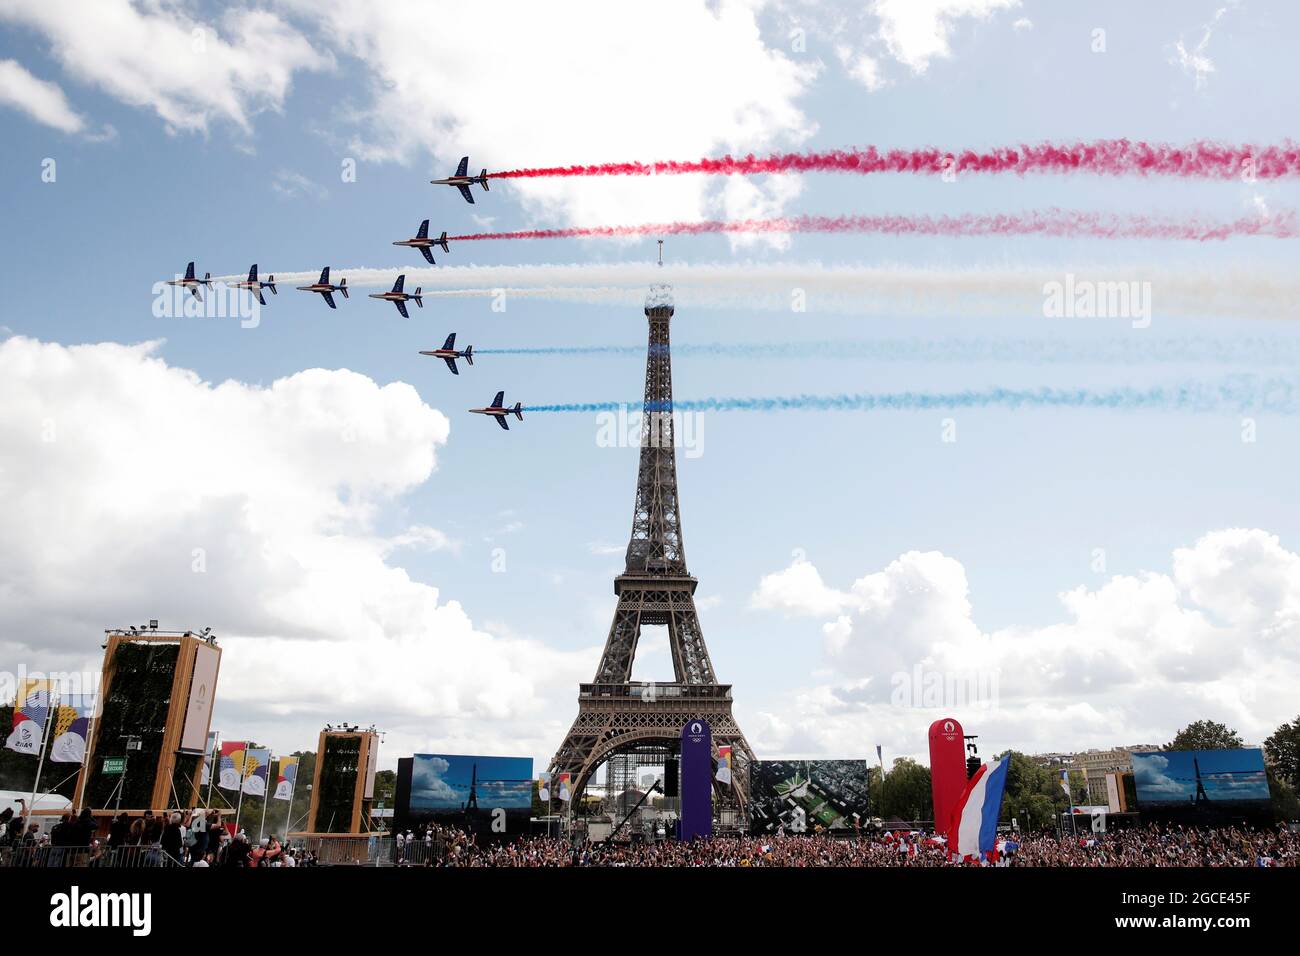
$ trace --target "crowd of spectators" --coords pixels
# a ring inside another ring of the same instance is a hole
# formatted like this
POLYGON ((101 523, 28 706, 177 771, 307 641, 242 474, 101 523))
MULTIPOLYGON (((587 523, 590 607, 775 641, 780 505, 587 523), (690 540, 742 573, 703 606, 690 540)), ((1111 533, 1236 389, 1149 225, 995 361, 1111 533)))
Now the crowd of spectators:
POLYGON ((314 865, 315 855, 281 843, 274 833, 253 843, 246 832, 224 824, 221 811, 205 809, 140 814, 118 813, 109 822, 106 835, 89 809, 63 815, 46 833, 38 822, 29 822, 25 801, 17 811, 7 809, 0 813, 0 866, 82 866, 269 867, 314 865))
POLYGON ((709 840, 574 844, 563 838, 536 836, 483 845, 462 831, 433 827, 408 842, 402 863, 451 867, 781 867, 942 866, 1223 867, 1300 866, 1300 835, 1284 826, 1273 829, 1224 828, 1210 829, 1153 826, 1115 831, 1108 834, 1009 834, 998 840, 997 850, 981 860, 952 857, 943 841, 923 831, 837 837, 830 834, 718 837, 709 840), (429 852, 411 853, 412 847, 429 847, 429 852))
MULTIPOLYGON (((887 866, 1148 867, 1300 867, 1300 832, 1286 827, 1256 829, 1244 827, 1210 828, 1146 826, 1096 834, 1008 833, 999 838, 996 850, 982 859, 956 858, 937 835, 920 830, 837 836, 825 833, 803 835, 725 836, 693 841, 576 842, 553 836, 531 836, 484 844, 458 828, 431 825, 393 835, 390 861, 400 866, 471 867, 875 867, 887 866)), ((188 812, 120 814, 112 819, 105 839, 89 810, 66 814, 46 833, 26 820, 25 804, 19 812, 0 811, 0 866, 69 866, 288 867, 317 865, 316 853, 280 842, 275 834, 253 842, 243 830, 223 824, 220 811, 197 809, 188 812)))

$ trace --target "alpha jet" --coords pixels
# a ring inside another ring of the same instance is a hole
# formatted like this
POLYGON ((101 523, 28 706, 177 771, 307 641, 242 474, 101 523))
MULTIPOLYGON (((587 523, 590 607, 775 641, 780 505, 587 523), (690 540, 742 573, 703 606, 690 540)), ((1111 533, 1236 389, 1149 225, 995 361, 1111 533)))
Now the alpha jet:
POLYGON ((484 167, 479 176, 475 177, 467 174, 469 158, 465 156, 460 161, 454 176, 443 179, 430 180, 431 184, 456 186, 461 192, 467 202, 473 205, 475 201, 469 187, 474 184, 480 184, 485 192, 489 190, 487 172, 484 167))
POLYGON ((322 295, 325 301, 331 309, 335 309, 336 305, 332 293, 336 291, 340 292, 344 298, 348 298, 348 291, 346 285, 346 278, 340 279, 339 285, 331 285, 330 280, 330 267, 326 266, 323 270, 317 283, 296 288, 300 290, 318 293, 322 295))
POLYGON ((463 357, 469 365, 473 366, 472 345, 461 351, 456 351, 455 346, 456 333, 451 333, 447 338, 442 348, 434 350, 422 350, 419 354, 441 358, 445 361, 453 374, 459 375, 456 359, 463 357))
POLYGON ((417 248, 431 265, 436 263, 430 251, 432 246, 440 246, 444 253, 449 253, 448 238, 448 233, 444 230, 438 238, 432 238, 428 237, 429 220, 425 219, 421 224, 414 238, 400 241, 393 241, 393 245, 417 248))
POLYGON ((166 284, 187 288, 197 298, 202 302, 202 297, 199 291, 200 285, 212 289, 211 272, 205 272, 205 276, 201 279, 195 277, 195 264, 192 260, 188 265, 183 278, 172 280, 166 280, 166 284))
POLYGON ((385 293, 370 293, 369 297, 380 299, 393 302, 403 318, 410 318, 405 305, 406 301, 414 301, 416 305, 422 308, 422 289, 418 286, 414 293, 407 294, 403 290, 405 275, 403 274, 398 276, 392 291, 385 293))
POLYGON ((506 430, 510 430, 505 417, 513 413, 519 421, 523 421, 522 405, 519 401, 512 407, 503 406, 504 396, 504 391, 499 391, 490 406, 483 408, 471 409, 467 410, 472 413, 482 414, 494 417, 500 426, 506 430))
POLYGON ((268 281, 260 282, 258 276, 258 267, 256 263, 251 266, 247 280, 243 282, 232 283, 232 288, 250 289, 263 307, 267 304, 261 292, 262 288, 269 288, 272 294, 278 294, 275 281, 274 275, 268 276, 268 281))

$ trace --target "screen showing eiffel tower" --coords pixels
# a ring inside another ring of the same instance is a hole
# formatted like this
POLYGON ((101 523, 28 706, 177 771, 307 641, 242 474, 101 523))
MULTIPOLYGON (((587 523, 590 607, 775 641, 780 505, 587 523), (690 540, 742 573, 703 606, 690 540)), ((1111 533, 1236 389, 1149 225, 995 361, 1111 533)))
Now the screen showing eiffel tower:
POLYGON ((1233 748, 1221 750, 1161 751, 1131 754, 1137 800, 1145 818, 1192 825, 1222 825, 1236 822, 1267 823, 1271 810, 1270 793, 1262 750, 1255 748, 1233 748))
MULTIPOLYGON (((703 636, 694 599, 698 581, 687 570, 676 470, 674 434, 677 424, 673 406, 670 329, 675 304, 669 285, 652 286, 644 307, 649 327, 639 456, 631 531, 624 570, 613 582, 618 605, 592 683, 579 686, 579 714, 552 761, 551 771, 570 773, 580 795, 602 767, 619 757, 649 766, 662 766, 677 752, 682 725, 694 718, 710 723, 714 747, 731 746, 734 762, 731 785, 715 785, 715 811, 723 828, 745 826, 749 768, 754 756, 732 713, 732 686, 718 682, 703 636), (643 627, 649 625, 665 627, 674 671, 673 682, 633 682, 632 668, 643 627)), ((570 801, 570 813, 589 810, 589 802, 570 801)), ((605 790, 613 793, 618 782, 606 779, 605 790)))
POLYGON ((533 796, 532 758, 441 754, 416 754, 398 761, 398 781, 395 793, 394 826, 405 829, 429 822, 466 829, 483 837, 517 835, 527 832, 533 796))

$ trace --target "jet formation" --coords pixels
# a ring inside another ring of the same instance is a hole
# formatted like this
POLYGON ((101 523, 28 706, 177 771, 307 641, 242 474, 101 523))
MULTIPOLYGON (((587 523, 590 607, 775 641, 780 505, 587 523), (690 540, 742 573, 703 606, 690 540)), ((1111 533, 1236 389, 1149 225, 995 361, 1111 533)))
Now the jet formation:
MULTIPOLYGON (((418 250, 429 264, 436 264, 432 251, 436 246, 449 255, 449 237, 444 229, 437 238, 429 235, 429 218, 419 224, 415 237, 395 241, 391 244, 418 250)), ((469 204, 475 203, 470 187, 476 184, 488 192, 488 173, 485 168, 476 176, 468 174, 469 156, 461 157, 454 176, 431 180, 431 184, 455 186, 469 204)), ((404 292, 405 274, 400 274, 390 292, 370 293, 369 298, 392 302, 403 318, 410 318, 406 303, 413 301, 417 307, 423 308, 422 289, 418 286, 412 294, 404 292)), ((456 332, 449 334, 440 349, 420 350, 419 354, 442 359, 453 375, 460 375, 457 360, 464 359, 469 366, 473 366, 473 346, 458 351, 455 346, 456 332)), ((346 278, 340 278, 336 285, 330 281, 330 266, 323 269, 317 282, 295 288, 299 290, 319 294, 331 310, 337 308, 334 292, 349 298, 346 278)), ((523 406, 519 401, 510 407, 504 406, 504 391, 499 391, 490 406, 468 410, 473 413, 493 417, 504 430, 509 430, 507 417, 512 415, 523 421, 523 406)), ((231 283, 229 287, 250 291, 262 306, 267 304, 262 290, 269 289, 274 296, 278 294, 275 277, 270 273, 265 281, 259 280, 258 265, 253 263, 245 280, 231 283)), ((201 288, 213 289, 211 274, 207 271, 201 279, 196 277, 195 262, 190 261, 183 276, 166 283, 184 288, 202 302, 201 288)))

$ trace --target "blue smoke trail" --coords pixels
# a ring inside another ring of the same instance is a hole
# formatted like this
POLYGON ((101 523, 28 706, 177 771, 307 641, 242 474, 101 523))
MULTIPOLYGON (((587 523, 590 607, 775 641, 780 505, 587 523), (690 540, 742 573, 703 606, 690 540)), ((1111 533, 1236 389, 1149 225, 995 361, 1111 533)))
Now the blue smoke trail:
MULTIPOLYGON (((794 410, 825 411, 917 411, 986 408, 1054 408, 1212 412, 1264 412, 1291 415, 1300 410, 1300 379, 1261 379, 1252 375, 1230 376, 1218 382, 1190 382, 1177 385, 1097 390, 1086 388, 1067 389, 1047 387, 1023 389, 994 388, 953 392, 911 392, 763 397, 716 397, 680 400, 662 407, 649 407, 647 411, 741 411, 770 412, 794 410)), ((639 408, 643 403, 606 401, 526 406, 528 412, 587 413, 639 408)))
MULTIPOLYGON (((903 338, 860 341, 798 341, 785 343, 719 342, 674 344, 671 351, 675 356, 704 356, 743 359, 826 358, 929 362, 1011 362, 1023 364, 1091 363, 1108 365, 1150 363, 1249 363, 1275 366, 1300 364, 1300 338, 1282 336, 1233 338, 1158 338, 1150 336, 1133 336, 1110 339, 1080 340, 1038 338, 964 339, 903 338)), ((644 356, 646 345, 591 345, 478 349, 478 355, 558 356, 644 356)))

